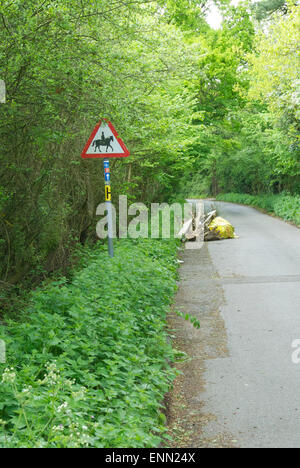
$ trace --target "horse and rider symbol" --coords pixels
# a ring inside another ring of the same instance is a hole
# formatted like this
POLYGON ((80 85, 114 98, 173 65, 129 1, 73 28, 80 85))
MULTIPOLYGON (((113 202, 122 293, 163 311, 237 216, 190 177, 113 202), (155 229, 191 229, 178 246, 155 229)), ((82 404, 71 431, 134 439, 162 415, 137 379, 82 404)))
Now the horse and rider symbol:
POLYGON ((108 150, 110 147, 113 152, 114 150, 111 144, 114 140, 114 137, 112 136, 105 138, 104 132, 102 132, 101 139, 95 140, 93 142, 92 146, 95 147, 94 151, 95 153, 98 149, 100 153, 101 151, 101 147, 104 146, 106 147, 106 152, 108 152, 108 150))

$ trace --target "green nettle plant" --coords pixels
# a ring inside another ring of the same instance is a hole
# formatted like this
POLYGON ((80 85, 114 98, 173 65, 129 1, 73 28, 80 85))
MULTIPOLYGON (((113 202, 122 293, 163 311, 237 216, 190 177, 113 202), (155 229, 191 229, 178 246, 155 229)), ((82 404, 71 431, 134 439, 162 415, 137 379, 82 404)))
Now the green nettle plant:
POLYGON ((66 279, 57 280, 34 292, 30 303, 18 321, 7 318, 0 335, 7 345, 7 364, 0 365, 2 380, 0 388, 0 416, 1 422, 0 447, 152 447, 158 445, 164 432, 165 417, 162 412, 162 401, 176 373, 169 363, 173 360, 173 350, 167 340, 166 317, 176 287, 177 267, 177 241, 145 240, 118 240, 114 259, 110 259, 103 247, 85 251, 82 261, 82 267, 68 283, 66 279))
POLYGON ((87 399, 87 388, 76 386, 75 381, 63 377, 54 361, 46 366, 46 372, 43 380, 37 380, 35 387, 28 385, 19 390, 22 386, 22 382, 13 368, 6 368, 2 375, 2 385, 7 389, 7 393, 11 394, 12 400, 16 406, 15 415, 8 425, 5 420, 0 420, 3 431, 0 441, 3 447, 29 446, 42 448, 48 446, 55 446, 75 448, 88 446, 92 442, 89 432, 95 424, 91 421, 87 422, 81 403, 87 399), (47 440, 44 439, 47 433, 47 440))

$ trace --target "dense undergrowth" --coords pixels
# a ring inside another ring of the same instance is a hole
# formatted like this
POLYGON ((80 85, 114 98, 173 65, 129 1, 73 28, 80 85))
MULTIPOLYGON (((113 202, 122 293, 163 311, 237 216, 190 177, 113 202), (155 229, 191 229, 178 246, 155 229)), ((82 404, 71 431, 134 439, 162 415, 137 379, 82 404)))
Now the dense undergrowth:
POLYGON ((236 203, 240 203, 260 208, 270 213, 273 213, 287 221, 291 221, 300 226, 300 196, 295 194, 295 196, 285 193, 279 195, 269 194, 255 196, 255 195, 232 193, 227 194, 221 194, 217 196, 218 200, 226 201, 236 203))
POLYGON ((164 432, 165 417, 162 412, 162 402, 175 372, 168 363, 172 360, 173 352, 167 341, 165 326, 167 312, 176 287, 176 241, 146 240, 118 240, 115 257, 111 260, 102 246, 84 251, 82 268, 74 274, 72 280, 60 279, 33 292, 31 301, 18 320, 7 319, 0 332, 0 338, 7 343, 7 364, 0 364, 2 380, 0 388, 0 447, 153 447, 158 445, 164 432))

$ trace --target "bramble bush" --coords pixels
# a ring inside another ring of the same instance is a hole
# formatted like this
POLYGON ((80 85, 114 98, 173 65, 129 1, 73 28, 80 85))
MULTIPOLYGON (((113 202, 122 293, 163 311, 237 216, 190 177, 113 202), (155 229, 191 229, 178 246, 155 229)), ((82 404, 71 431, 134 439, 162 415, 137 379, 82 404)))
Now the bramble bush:
POLYGON ((256 195, 233 193, 229 193, 227 194, 221 194, 217 196, 217 200, 218 200, 249 205, 263 209, 280 217, 287 221, 291 221, 300 226, 300 195, 291 195, 288 193, 283 193, 279 195, 270 194, 256 195))
POLYGON ((158 445, 164 432, 165 417, 162 411, 162 401, 176 372, 171 366, 173 351, 166 337, 166 315, 176 287, 177 264, 176 257, 177 241, 140 239, 117 241, 115 258, 109 258, 104 246, 85 250, 82 268, 73 274, 72 280, 59 279, 33 292, 30 304, 23 312, 18 321, 8 318, 0 330, 0 338, 6 341, 8 362, 0 366, 0 447, 153 447, 158 445))

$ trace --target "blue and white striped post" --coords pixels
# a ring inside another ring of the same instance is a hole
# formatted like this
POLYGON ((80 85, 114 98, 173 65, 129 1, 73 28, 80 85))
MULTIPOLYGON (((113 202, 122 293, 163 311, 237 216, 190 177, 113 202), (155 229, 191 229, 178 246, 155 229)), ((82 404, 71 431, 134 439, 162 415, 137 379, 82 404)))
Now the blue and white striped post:
POLYGON ((104 168, 105 186, 105 201, 107 210, 108 230, 108 250, 110 257, 114 257, 113 238, 113 230, 112 207, 111 196, 110 173, 109 160, 105 159, 103 163, 104 168))

